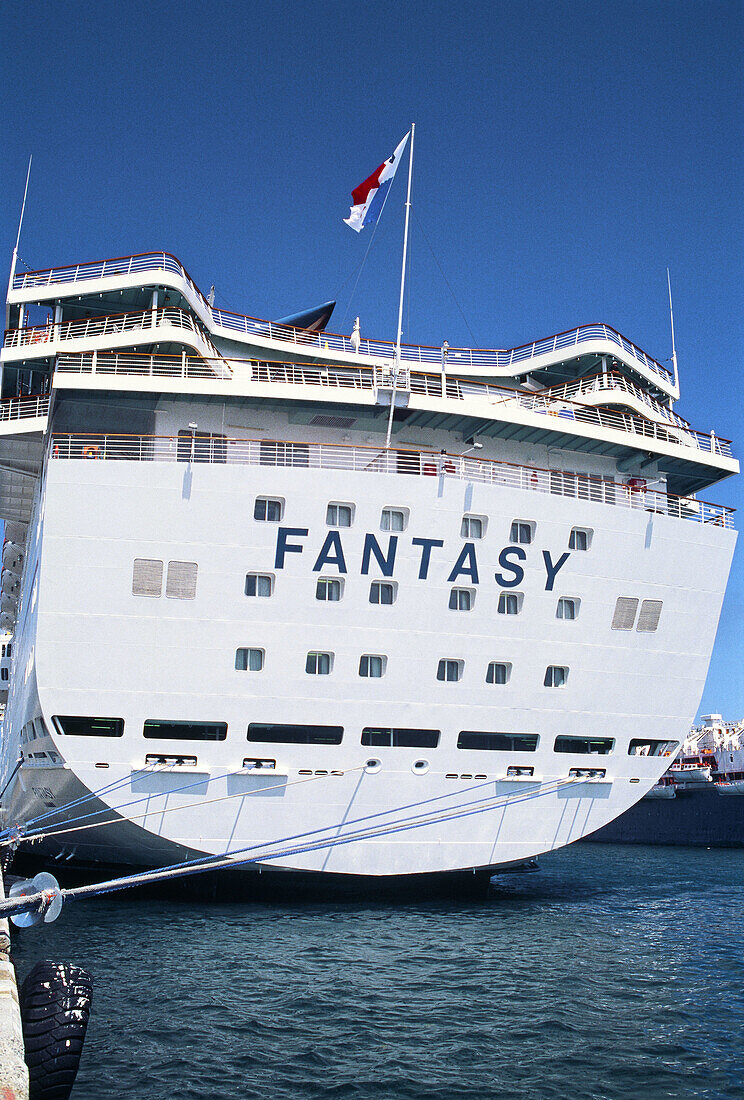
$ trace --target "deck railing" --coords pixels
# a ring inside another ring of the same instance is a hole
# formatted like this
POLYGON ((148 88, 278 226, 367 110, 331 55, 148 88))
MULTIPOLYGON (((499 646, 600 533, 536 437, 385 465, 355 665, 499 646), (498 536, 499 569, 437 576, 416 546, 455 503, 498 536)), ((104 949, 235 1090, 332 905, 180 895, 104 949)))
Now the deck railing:
POLYGON ((286 467, 353 471, 361 473, 453 478, 579 499, 726 527, 733 527, 733 509, 723 506, 616 482, 609 478, 446 453, 412 449, 384 449, 351 445, 228 438, 217 434, 207 438, 182 432, 178 437, 93 434, 55 434, 51 441, 51 457, 56 460, 156 461, 286 467))
POLYGON ((15 421, 13 420, 47 416, 49 409, 49 396, 38 396, 23 397, 0 400, 0 422, 15 421))
MULTIPOLYGON (((185 281, 214 325, 231 331, 290 343, 304 350, 317 349, 364 355, 380 359, 394 359, 395 346, 390 342, 363 339, 357 350, 348 336, 325 332, 315 333, 212 307, 178 259, 169 253, 156 252, 16 274, 12 283, 15 290, 149 272, 168 271, 178 275, 185 281)), ((604 340, 624 351, 627 356, 670 385, 675 382, 672 372, 610 326, 601 323, 581 326, 547 338, 507 350, 458 348, 448 348, 447 358, 450 369, 465 366, 473 368, 502 368, 524 363, 529 371, 529 360, 590 341, 604 340)), ((401 358, 408 363, 442 364, 442 348, 404 344, 401 349, 401 358)))
MULTIPOLYGON (((664 425, 633 413, 591 406, 556 395, 554 389, 533 393, 454 377, 405 371, 405 379, 398 379, 397 387, 422 395, 459 401, 487 400, 491 406, 512 407, 580 423, 591 424, 647 439, 654 439, 674 445, 731 457, 731 442, 712 433, 696 432, 683 421, 680 426, 664 425)), ((294 363, 232 359, 223 361, 225 366, 249 371, 251 382, 324 387, 334 389, 374 390, 379 387, 390 388, 391 376, 384 368, 340 367, 329 364, 305 366, 294 363)), ((154 356, 107 353, 85 353, 80 355, 59 356, 56 369, 62 373, 87 373, 154 377, 211 378, 223 362, 184 356, 154 356)), ((619 374, 610 374, 603 381, 603 387, 629 393, 627 380, 619 374)))
POLYGON ((616 371, 612 371, 605 374, 600 373, 583 377, 571 382, 546 388, 540 392, 545 395, 557 399, 571 400, 586 394, 603 393, 610 391, 621 391, 634 397, 649 408, 657 415, 682 428, 690 428, 690 422, 656 399, 644 389, 616 371))

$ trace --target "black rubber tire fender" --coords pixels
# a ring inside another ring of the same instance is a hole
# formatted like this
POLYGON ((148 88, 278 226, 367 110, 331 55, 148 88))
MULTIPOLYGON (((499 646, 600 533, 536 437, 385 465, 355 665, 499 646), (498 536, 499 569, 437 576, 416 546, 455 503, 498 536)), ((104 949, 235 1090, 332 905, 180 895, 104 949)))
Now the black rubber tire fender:
POLYGON ((25 1058, 29 1071, 29 1100, 68 1100, 77 1075, 90 1013, 92 994, 92 978, 84 968, 70 964, 46 961, 36 964, 24 980, 19 994, 25 1049, 25 1058))

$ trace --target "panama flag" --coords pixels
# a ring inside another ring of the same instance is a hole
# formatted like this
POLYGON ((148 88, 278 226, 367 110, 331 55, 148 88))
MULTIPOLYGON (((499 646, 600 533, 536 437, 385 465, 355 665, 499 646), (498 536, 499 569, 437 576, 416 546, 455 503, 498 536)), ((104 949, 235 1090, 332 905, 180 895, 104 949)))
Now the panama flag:
POLYGON ((376 224, 382 211, 395 174, 409 136, 409 131, 398 145, 391 157, 382 164, 362 183, 352 191, 353 204, 349 217, 343 221, 359 233, 365 226, 376 224))

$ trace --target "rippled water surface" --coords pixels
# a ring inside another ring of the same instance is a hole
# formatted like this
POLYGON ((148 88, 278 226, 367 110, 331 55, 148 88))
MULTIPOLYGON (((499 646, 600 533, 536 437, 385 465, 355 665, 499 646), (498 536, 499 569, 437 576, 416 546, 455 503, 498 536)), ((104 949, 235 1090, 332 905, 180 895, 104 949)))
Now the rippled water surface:
POLYGON ((21 977, 41 957, 85 965, 94 975, 93 1013, 74 1096, 80 1100, 206 1098, 456 1098, 497 1097, 571 1098, 744 1097, 744 852, 581 845, 544 857, 538 873, 503 877, 488 900, 381 903, 233 904, 144 899, 132 893, 68 905, 55 925, 15 935, 15 960, 21 977))

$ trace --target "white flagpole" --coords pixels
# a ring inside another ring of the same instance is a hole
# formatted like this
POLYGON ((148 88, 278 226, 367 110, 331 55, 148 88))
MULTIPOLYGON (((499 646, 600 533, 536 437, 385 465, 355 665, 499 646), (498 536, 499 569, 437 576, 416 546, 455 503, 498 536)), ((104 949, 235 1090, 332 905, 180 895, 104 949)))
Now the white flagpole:
POLYGON ((667 266, 667 272, 669 300, 671 328, 672 350, 672 360, 674 371, 674 381, 675 389, 679 388, 677 356, 676 353, 675 341, 674 324, 670 275, 669 269, 667 266))
MULTIPOLYGON (((31 154, 29 160, 23 200, 19 221, 16 243, 13 251, 9 281, 9 291, 12 290, 13 283, 16 270, 18 251, 22 226, 24 215, 29 183, 32 158, 31 154)), ((10 307, 6 301, 6 329, 8 328, 10 307)))
POLYGON ((403 316, 405 277, 411 196, 413 150, 415 130, 415 123, 412 122, 410 134, 409 165, 404 234, 403 252, 399 307, 393 379, 390 402, 390 407, 385 448, 389 450, 392 427, 397 379, 401 358, 402 320, 403 316))

